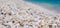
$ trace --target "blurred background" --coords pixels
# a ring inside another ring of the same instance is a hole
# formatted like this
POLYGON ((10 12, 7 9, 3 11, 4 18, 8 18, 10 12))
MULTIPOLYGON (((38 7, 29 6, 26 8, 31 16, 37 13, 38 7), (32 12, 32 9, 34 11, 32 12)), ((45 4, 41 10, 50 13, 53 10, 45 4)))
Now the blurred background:
POLYGON ((60 13, 60 0, 23 0, 29 2, 36 4, 43 6, 43 7, 49 9, 50 10, 57 11, 55 12, 60 13))

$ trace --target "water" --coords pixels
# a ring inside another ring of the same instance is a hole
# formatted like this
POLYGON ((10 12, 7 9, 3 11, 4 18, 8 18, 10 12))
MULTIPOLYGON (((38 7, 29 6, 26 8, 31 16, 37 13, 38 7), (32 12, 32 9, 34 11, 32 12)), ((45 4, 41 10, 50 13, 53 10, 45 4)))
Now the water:
POLYGON ((60 5, 60 1, 58 0, 24 0, 27 1, 35 3, 47 3, 51 4, 60 5))
POLYGON ((54 10, 58 12, 60 12, 60 0, 26 0, 24 1, 31 2, 37 4, 39 4, 45 7, 46 8, 51 9, 49 10, 54 10))

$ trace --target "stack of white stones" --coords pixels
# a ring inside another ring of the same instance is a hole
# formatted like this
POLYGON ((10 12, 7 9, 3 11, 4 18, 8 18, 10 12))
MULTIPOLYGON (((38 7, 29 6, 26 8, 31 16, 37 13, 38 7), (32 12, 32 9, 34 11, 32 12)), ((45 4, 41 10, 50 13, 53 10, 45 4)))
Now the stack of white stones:
POLYGON ((60 24, 59 26, 60 22, 60 16, 55 16, 48 14, 48 15, 41 11, 41 9, 34 8, 32 7, 28 7, 28 5, 23 5, 28 3, 24 3, 24 1, 21 2, 21 0, 19 5, 18 1, 19 2, 18 0, 0 0, 0 28, 60 28, 60 24), (17 2, 17 3, 16 4, 16 2, 17 2))

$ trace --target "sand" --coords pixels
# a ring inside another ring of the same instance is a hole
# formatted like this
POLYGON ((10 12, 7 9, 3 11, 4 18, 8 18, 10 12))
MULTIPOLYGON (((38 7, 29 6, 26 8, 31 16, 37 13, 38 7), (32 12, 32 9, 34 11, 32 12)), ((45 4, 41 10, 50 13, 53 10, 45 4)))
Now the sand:
POLYGON ((60 20, 60 15, 57 13, 53 11, 49 10, 48 9, 43 7, 39 5, 34 4, 27 2, 26 2, 22 0, 0 0, 0 28, 57 28, 58 27, 59 28, 60 24, 59 26, 60 22, 59 24, 60 20))

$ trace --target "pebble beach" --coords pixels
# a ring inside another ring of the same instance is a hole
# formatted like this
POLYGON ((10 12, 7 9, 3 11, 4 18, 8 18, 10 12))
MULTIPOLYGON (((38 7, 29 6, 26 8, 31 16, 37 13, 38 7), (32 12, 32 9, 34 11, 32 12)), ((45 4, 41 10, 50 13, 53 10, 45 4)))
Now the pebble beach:
POLYGON ((60 14, 59 14, 55 12, 42 7, 43 6, 41 6, 27 2, 26 2, 22 0, 0 0, 0 28, 60 28, 60 14))

